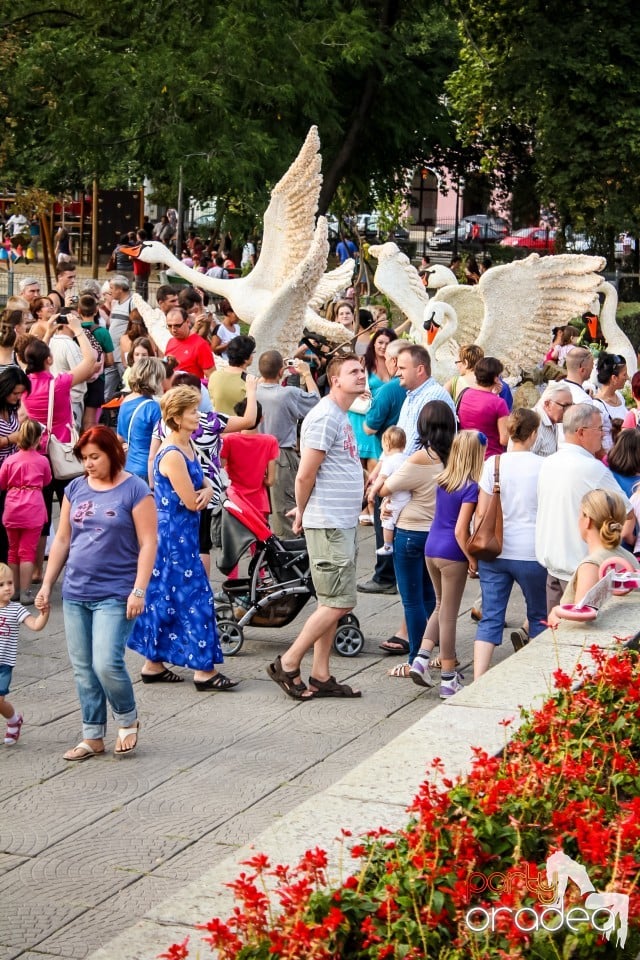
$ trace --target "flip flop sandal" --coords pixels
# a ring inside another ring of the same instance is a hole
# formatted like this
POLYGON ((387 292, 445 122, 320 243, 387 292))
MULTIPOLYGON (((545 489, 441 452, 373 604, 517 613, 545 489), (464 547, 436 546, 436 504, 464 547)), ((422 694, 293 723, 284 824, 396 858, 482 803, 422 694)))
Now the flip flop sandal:
POLYGON ((143 683, 147 684, 158 683, 176 683, 183 682, 185 679, 166 667, 162 672, 150 674, 146 674, 141 672, 140 676, 143 683))
POLYGON ((126 728, 119 728, 118 731, 116 743, 114 749, 114 756, 121 756, 133 752, 137 746, 139 726, 139 721, 136 721, 136 725, 126 728), (127 738, 135 735, 135 740, 132 746, 118 750, 118 745, 123 746, 122 745, 127 738))
POLYGON ((294 682, 295 678, 300 676, 300 670, 287 671, 283 668, 280 655, 278 655, 275 661, 266 667, 267 674, 274 682, 278 684, 286 695, 295 700, 301 700, 307 688, 301 678, 298 683, 294 682))
POLYGON ((403 655, 407 655, 409 651, 409 642, 403 638, 393 636, 379 644, 379 648, 385 652, 390 654, 403 655))
POLYGON ((401 678, 410 678, 410 664, 407 662, 396 665, 393 669, 388 671, 388 676, 392 677, 401 678))
POLYGON ((313 691, 309 691, 309 695, 302 698, 303 700, 321 698, 361 698, 361 691, 354 691, 352 687, 347 684, 337 682, 335 677, 331 676, 327 681, 320 681, 310 676, 309 679, 309 684, 317 689, 313 691))
POLYGON ((102 755, 105 752, 104 749, 100 750, 94 750, 87 742, 82 741, 69 751, 63 755, 63 759, 70 762, 82 762, 91 758, 102 755), (81 751, 80 756, 71 756, 70 754, 76 753, 77 751, 81 751))

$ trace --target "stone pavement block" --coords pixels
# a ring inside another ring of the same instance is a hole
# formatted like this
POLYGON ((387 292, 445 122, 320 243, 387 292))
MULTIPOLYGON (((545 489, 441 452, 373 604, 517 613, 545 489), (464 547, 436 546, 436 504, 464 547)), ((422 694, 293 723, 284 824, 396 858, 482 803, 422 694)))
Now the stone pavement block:
MULTIPOLYGON (((25 862, 27 858, 12 855, 3 851, 4 852, 0 852, 0 877, 7 872, 15 869, 25 862)), ((2 832, 2 840, 4 844, 4 829, 2 832)))
MULTIPOLYGON (((168 879, 180 885, 186 884, 211 869, 213 865, 224 859, 253 837, 254 812, 258 811, 257 816, 258 822, 262 824, 260 831, 270 825, 273 818, 268 815, 273 805, 272 796, 279 797, 281 790, 254 805, 249 810, 234 817, 234 839, 230 842, 218 839, 218 835, 226 829, 227 825, 226 821, 214 830, 212 834, 203 837, 158 865, 152 876, 162 879, 168 879), (264 813, 260 819, 260 807, 264 807, 264 813)), ((282 791, 285 795, 291 793, 292 807, 308 797, 308 791, 300 792, 283 786, 282 791)), ((281 801, 280 806, 285 807, 281 801)))
POLYGON ((81 923, 82 919, 64 927, 37 945, 39 950, 63 957, 67 960, 83 960, 88 951, 98 950, 112 935, 114 921, 123 929, 135 923, 151 904, 171 897, 175 884, 174 880, 160 878, 155 875, 138 877, 124 889, 92 910, 85 923, 81 923))
POLYGON ((461 707, 456 704, 459 695, 444 703, 383 747, 372 757, 345 773, 341 779, 325 790, 325 796, 330 798, 349 797, 357 799, 408 805, 422 783, 432 772, 432 760, 446 758, 446 777, 455 777, 466 771, 473 756, 471 745, 481 747, 493 755, 505 746, 508 737, 505 729, 497 724, 502 720, 513 720, 508 731, 512 731, 521 723, 512 711, 461 707))
POLYGON ((16 947, 0 943, 0 960, 13 960, 20 956, 21 960, 24 956, 21 950, 16 947))
POLYGON ((206 944, 201 944, 201 936, 206 936, 206 931, 198 931, 188 925, 168 923, 162 926, 162 945, 158 947, 158 923, 142 920, 106 946, 91 955, 92 960, 148 960, 157 960, 158 954, 165 951, 172 943, 181 943, 189 935, 189 946, 192 953, 200 945, 200 956, 196 956, 196 960, 202 960, 211 955, 210 947, 206 944))

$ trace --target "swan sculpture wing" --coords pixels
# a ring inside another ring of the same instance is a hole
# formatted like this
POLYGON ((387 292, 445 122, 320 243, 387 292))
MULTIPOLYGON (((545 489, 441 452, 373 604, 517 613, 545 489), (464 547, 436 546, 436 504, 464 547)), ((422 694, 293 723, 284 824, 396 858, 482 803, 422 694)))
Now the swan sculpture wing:
POLYGON ((272 190, 270 202, 264 216, 264 232, 260 255, 255 267, 243 280, 249 288, 264 288, 276 291, 306 257, 314 237, 314 225, 322 179, 321 172, 320 142, 317 126, 312 126, 297 157, 281 179, 272 190))
POLYGON ((602 257, 569 254, 543 257, 532 253, 527 259, 491 268, 482 275, 477 288, 484 303, 484 317, 477 341, 487 355, 498 357, 503 363, 508 374, 515 376, 536 366, 547 351, 552 326, 567 323, 587 310, 602 280, 597 271, 604 269, 605 261, 602 257))
POLYGON ((320 216, 307 254, 287 280, 281 284, 264 309, 260 311, 252 323, 249 331, 256 341, 256 357, 266 350, 276 348, 286 357, 292 355, 298 347, 309 311, 307 305, 323 274, 329 250, 327 235, 328 227, 326 218, 320 216))
POLYGON ((355 267, 355 260, 349 259, 336 268, 323 274, 318 283, 309 302, 309 307, 314 311, 318 311, 330 300, 338 293, 348 288, 351 284, 355 267))
POLYGON ((417 271, 406 255, 401 252, 395 243, 389 242, 381 245, 374 245, 369 248, 369 252, 378 262, 374 276, 374 283, 378 290, 393 301, 411 322, 412 333, 417 331, 417 342, 422 343, 423 333, 424 311, 430 301, 417 271))

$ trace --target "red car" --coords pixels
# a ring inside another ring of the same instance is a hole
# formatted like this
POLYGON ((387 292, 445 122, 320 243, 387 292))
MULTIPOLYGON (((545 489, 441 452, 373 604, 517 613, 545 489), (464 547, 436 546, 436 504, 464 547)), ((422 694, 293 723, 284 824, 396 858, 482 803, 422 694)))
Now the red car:
POLYGON ((523 228, 516 231, 502 240, 500 245, 519 248, 525 255, 531 252, 548 253, 553 254, 555 251, 555 230, 551 230, 544 228, 533 227, 531 228, 523 228))

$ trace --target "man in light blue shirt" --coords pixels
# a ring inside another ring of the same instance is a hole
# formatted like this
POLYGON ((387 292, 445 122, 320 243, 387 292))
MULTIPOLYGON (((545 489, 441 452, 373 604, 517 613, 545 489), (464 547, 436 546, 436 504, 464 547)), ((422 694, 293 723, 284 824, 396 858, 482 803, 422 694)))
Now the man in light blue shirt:
POLYGON ((431 359, 427 349, 422 346, 408 343, 398 354, 397 370, 400 383, 408 392, 401 410, 397 425, 404 430, 407 438, 405 453, 410 454, 419 449, 417 423, 420 412, 427 402, 438 400, 446 402, 456 417, 455 405, 450 395, 431 375, 431 359))

